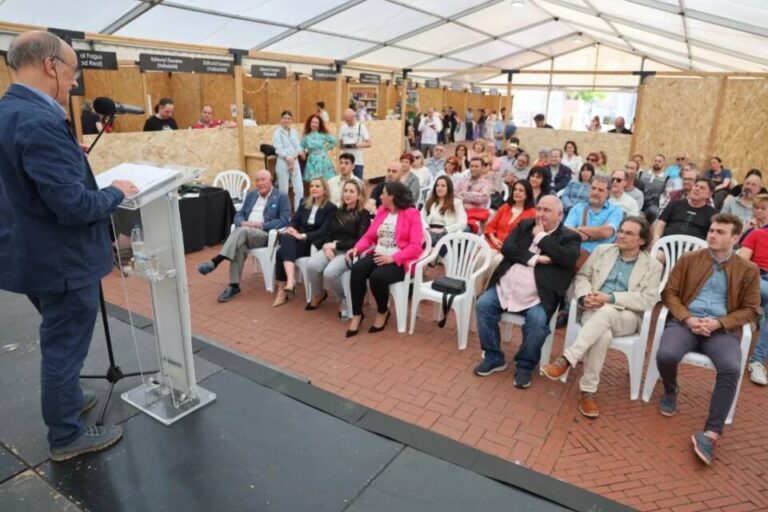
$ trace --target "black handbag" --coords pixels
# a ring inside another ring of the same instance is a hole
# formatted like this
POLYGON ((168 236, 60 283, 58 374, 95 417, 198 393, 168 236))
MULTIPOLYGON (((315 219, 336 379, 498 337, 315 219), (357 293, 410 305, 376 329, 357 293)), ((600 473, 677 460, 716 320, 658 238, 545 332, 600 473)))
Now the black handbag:
POLYGON ((443 314, 442 319, 438 321, 438 325, 441 329, 445 326, 448 314, 452 306, 454 300, 457 295, 463 295, 466 291, 466 283, 464 280, 447 277, 440 277, 432 282, 432 289, 439 292, 442 292, 442 304, 443 314))

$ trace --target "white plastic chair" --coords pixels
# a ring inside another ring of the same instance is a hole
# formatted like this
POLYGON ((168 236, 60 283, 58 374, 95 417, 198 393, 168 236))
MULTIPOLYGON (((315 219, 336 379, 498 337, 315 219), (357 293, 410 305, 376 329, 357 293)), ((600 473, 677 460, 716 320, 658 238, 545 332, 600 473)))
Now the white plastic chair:
MULTIPOLYGON (((524 326, 525 320, 525 315, 523 314, 504 312, 501 316, 501 322, 505 327, 501 334, 501 340, 504 342, 510 342, 512 337, 512 325, 524 326)), ((542 347, 539 365, 540 367, 548 363, 550 359, 559 308, 553 314, 550 320, 550 333, 547 337, 542 347)))
MULTIPOLYGON (((297 276, 297 282, 303 282, 304 284, 306 303, 310 303, 315 292, 311 287, 311 281, 309 280, 308 273, 307 264, 309 260, 309 257, 296 258, 295 265, 297 276)), ((310 251, 313 256, 317 251, 316 247, 312 244, 310 251)))
POLYGON ((451 307, 456 315, 459 351, 467 348, 469 329, 475 295, 475 283, 478 277, 488 269, 492 258, 490 249, 483 239, 473 234, 467 233, 454 233, 445 236, 441 239, 432 251, 430 255, 416 264, 414 280, 414 289, 412 297, 410 321, 410 334, 414 333, 419 304, 423 300, 435 302, 436 315, 439 319, 442 312, 442 293, 431 289, 432 281, 423 281, 423 273, 426 265, 436 260, 444 247, 448 250, 442 258, 446 277, 460 279, 466 282, 466 291, 462 294, 455 297, 451 307))
MULTIPOLYGON (((411 264, 410 268, 406 270, 404 280, 390 285, 390 293, 394 300, 397 325, 397 329, 399 333, 405 333, 407 328, 408 302, 408 296, 411 280, 411 271, 418 262, 430 254, 432 246, 431 237, 427 228, 423 226, 424 238, 423 249, 421 255, 411 264)), ((342 274, 341 280, 347 304, 347 311, 349 319, 353 316, 351 300, 351 271, 347 271, 342 274)))
POLYGON ((505 202, 509 199, 510 193, 510 188, 508 184, 507 183, 503 183, 504 190, 503 195, 503 199, 505 202))
POLYGON ((654 258, 660 250, 664 255, 665 264, 660 285, 662 290, 665 285, 669 277, 672 268, 679 258, 685 253, 707 247, 706 241, 699 238, 687 235, 668 235, 660 238, 654 245, 650 253, 654 258))
POLYGON ((253 269, 254 273, 258 273, 260 269, 264 279, 266 290, 271 293, 275 291, 275 276, 274 269, 275 267, 276 253, 278 246, 278 230, 273 229, 268 232, 268 242, 266 247, 249 250, 249 255, 253 257, 253 269))
MULTIPOLYGON (((650 358, 643 388, 642 400, 648 403, 660 376, 656 362, 656 357, 668 314, 668 310, 665 306, 661 311, 657 321, 650 358)), ((748 357, 752 335, 751 326, 748 324, 744 326, 740 344, 741 354, 741 369, 735 396, 725 423, 729 425, 732 423, 748 357)), ((681 359, 681 364, 687 364, 709 369, 716 370, 710 358, 700 352, 689 352, 681 359)))
POLYGON ((421 210, 430 194, 434 186, 435 180, 436 182, 436 177, 433 176, 430 180, 429 185, 420 189, 420 194, 416 205, 417 209, 421 210))
POLYGON ((247 174, 238 170, 230 170, 219 173, 214 180, 213 186, 223 188, 227 191, 235 204, 237 211, 242 207, 242 203, 251 186, 251 181, 247 174))

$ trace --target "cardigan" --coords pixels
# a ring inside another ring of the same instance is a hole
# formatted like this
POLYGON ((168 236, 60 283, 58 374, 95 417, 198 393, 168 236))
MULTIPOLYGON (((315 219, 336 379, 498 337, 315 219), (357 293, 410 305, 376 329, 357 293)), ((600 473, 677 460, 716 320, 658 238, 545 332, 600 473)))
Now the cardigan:
MULTIPOLYGON (((409 207, 398 211, 395 229, 395 240, 398 250, 392 257, 396 264, 408 270, 411 264, 420 258, 422 251, 422 245, 424 241, 424 230, 419 212, 415 207, 409 207)), ((382 206, 377 211, 375 218, 364 235, 355 245, 359 253, 363 253, 375 247, 378 238, 377 231, 390 212, 387 208, 382 206)))

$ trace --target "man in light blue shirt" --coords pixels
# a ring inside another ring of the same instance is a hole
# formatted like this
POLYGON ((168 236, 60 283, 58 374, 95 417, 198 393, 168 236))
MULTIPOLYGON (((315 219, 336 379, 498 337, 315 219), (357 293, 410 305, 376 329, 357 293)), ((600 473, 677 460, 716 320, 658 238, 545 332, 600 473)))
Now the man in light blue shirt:
POLYGON ((589 201, 576 204, 569 212, 564 225, 575 230, 580 234, 582 239, 581 248, 590 253, 599 245, 614 242, 616 234, 624 216, 623 210, 618 206, 608 201, 610 185, 609 177, 600 175, 595 175, 591 182, 589 201))

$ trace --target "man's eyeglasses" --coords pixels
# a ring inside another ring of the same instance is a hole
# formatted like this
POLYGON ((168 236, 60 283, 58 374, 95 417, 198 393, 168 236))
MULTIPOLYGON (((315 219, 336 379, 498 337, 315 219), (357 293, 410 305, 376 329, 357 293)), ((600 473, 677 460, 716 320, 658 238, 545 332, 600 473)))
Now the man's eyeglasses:
POLYGON ((64 59, 58 56, 52 56, 51 58, 58 61, 62 62, 65 65, 73 69, 74 73, 74 79, 77 80, 79 79, 82 73, 81 71, 76 65, 74 66, 65 61, 64 59))
POLYGON ((624 180, 624 178, 622 178, 614 177, 613 179, 612 177, 612 182, 616 183, 617 182, 623 182, 624 180))
POLYGON ((596 159, 592 158, 588 158, 587 161, 591 163, 596 163, 597 161, 596 159))
POLYGON ((676 157, 676 161, 684 161, 685 159, 685 157, 676 157))

